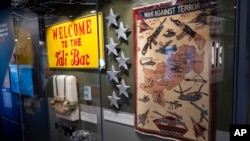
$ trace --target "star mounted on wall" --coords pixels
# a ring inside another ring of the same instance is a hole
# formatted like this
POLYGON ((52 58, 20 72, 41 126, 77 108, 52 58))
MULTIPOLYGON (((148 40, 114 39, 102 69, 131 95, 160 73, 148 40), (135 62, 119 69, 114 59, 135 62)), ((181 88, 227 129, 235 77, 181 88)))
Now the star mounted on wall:
POLYGON ((116 59, 119 63, 119 68, 122 67, 127 70, 128 68, 126 63, 129 59, 130 58, 125 58, 124 54, 125 53, 121 52, 121 57, 116 57, 116 59))
POLYGON ((111 69, 112 70, 108 71, 107 72, 109 76, 109 80, 111 81, 114 80, 117 84, 118 82, 117 74, 121 71, 116 71, 114 67, 114 64, 113 66, 112 64, 111 69))
POLYGON ((105 17, 108 21, 108 26, 109 28, 111 24, 112 26, 112 24, 116 26, 117 26, 117 22, 116 19, 118 16, 118 14, 114 14, 113 10, 111 7, 110 10, 109 16, 105 17))
POLYGON ((113 105, 117 108, 119 108, 119 106, 117 102, 117 101, 121 99, 120 97, 117 97, 115 92, 114 90, 112 96, 108 96, 108 98, 110 101, 110 106, 114 106, 113 105))
POLYGON ((115 31, 118 35, 117 39, 118 41, 121 37, 125 40, 127 40, 127 37, 126 32, 128 29, 129 28, 124 28, 123 23, 124 22, 120 22, 119 29, 116 29, 115 31))
POLYGON ((123 95, 122 94, 128 98, 129 98, 128 94, 126 90, 131 87, 129 85, 128 87, 125 83, 124 79, 123 78, 120 85, 116 85, 116 86, 119 90, 119 95, 123 95))
POLYGON ((110 38, 110 40, 109 44, 105 45, 106 47, 107 49, 108 47, 108 55, 110 55, 112 53, 117 56, 118 55, 117 52, 116 48, 118 44, 114 42, 113 38, 110 38))

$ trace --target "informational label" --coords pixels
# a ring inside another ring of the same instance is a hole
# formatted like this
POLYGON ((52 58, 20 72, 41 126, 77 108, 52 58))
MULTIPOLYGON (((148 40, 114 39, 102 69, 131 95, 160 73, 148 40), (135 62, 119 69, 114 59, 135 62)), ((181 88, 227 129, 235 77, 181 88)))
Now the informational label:
POLYGON ((119 123, 127 125, 134 126, 134 115, 129 113, 119 112, 118 113, 107 109, 105 109, 104 112, 104 119, 110 121, 119 123))
POLYGON ((0 42, 3 42, 5 40, 5 36, 6 38, 9 34, 8 29, 8 24, 7 23, 3 23, 1 24, 0 25, 0 42))
POLYGON ((12 108, 13 104, 12 103, 10 90, 8 89, 3 88, 1 89, 3 96, 3 106, 6 108, 12 108))
POLYGON ((97 115, 90 113, 85 112, 81 112, 81 120, 96 124, 97 124, 97 115))
POLYGON ((104 58, 103 45, 103 28, 102 17, 103 19, 101 12, 97 15, 99 16, 95 15, 88 16, 70 21, 54 25, 46 28, 46 36, 48 55, 49 67, 54 68, 99 68, 99 60, 102 60, 104 58))
MULTIPOLYGON (((9 67, 9 63, 11 59, 14 46, 14 39, 13 20, 12 13, 11 9, 0 10, 1 19, 0 17, 0 51, 1 49, 0 56, 1 59, 0 64, 1 67, 0 72, 0 84, 4 84, 0 86, 9 87, 8 72, 9 67)), ((2 4, 0 7, 3 6, 2 4)))
POLYGON ((91 91, 91 87, 89 86, 84 86, 83 89, 84 100, 92 100, 91 91))

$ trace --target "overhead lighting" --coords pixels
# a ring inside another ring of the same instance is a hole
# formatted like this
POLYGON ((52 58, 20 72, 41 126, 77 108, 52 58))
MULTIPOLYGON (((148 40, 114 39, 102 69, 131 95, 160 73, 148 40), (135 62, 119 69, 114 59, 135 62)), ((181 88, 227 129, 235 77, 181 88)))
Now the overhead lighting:
POLYGON ((93 10, 89 12, 92 14, 97 12, 95 11, 97 10, 93 10))
POLYGON ((31 38, 29 33, 27 39, 30 40, 31 38))
POLYGON ((85 5, 96 5, 96 1, 98 0, 81 0, 80 3, 80 4, 85 5))

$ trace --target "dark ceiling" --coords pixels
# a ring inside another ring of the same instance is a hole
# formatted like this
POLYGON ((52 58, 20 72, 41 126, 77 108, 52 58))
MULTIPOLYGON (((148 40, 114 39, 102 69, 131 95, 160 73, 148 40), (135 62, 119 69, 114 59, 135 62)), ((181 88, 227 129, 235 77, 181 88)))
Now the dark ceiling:
POLYGON ((63 5, 91 5, 93 6, 106 0, 11 0, 11 5, 12 9, 16 10, 20 9, 27 8, 33 11, 38 14, 47 14, 52 12, 56 10, 55 9, 63 5))
MULTIPOLYGON (((7 7, 10 7, 10 4, 13 10, 27 9, 31 10, 36 13, 40 15, 46 15, 46 14, 50 15, 54 12, 63 7, 64 8, 68 6, 68 5, 81 6, 94 6, 94 9, 96 6, 105 5, 106 2, 110 2, 115 1, 117 0, 11 0, 11 2, 8 0, 0 0, 0 10, 7 7)), ((218 12, 219 9, 220 16, 227 19, 231 19, 233 14, 231 8, 235 5, 229 5, 227 4, 227 0, 211 0, 211 5, 219 5, 219 6, 211 10, 218 12)), ((129 1, 131 0, 127 0, 129 1)), ((205 1, 207 0, 203 0, 205 1)))
POLYGON ((2 0, 0 2, 0 9, 4 9, 10 7, 11 4, 10 1, 2 0))

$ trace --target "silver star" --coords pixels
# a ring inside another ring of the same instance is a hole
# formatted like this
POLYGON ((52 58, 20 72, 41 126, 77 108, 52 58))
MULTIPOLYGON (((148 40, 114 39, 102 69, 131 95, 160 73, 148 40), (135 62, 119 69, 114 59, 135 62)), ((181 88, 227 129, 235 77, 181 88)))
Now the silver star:
POLYGON ((110 80, 109 78, 110 81, 113 80, 117 83, 118 83, 118 79, 116 75, 121 71, 116 71, 114 67, 114 65, 111 66, 111 71, 107 71, 108 75, 109 73, 110 80))
POLYGON ((121 99, 120 97, 117 97, 115 92, 114 90, 112 96, 108 96, 108 97, 110 101, 110 106, 114 105, 116 108, 119 108, 117 101, 121 99))
POLYGON ((130 58, 125 58, 124 54, 125 53, 121 52, 121 57, 116 57, 116 59, 119 63, 119 69, 121 66, 127 70, 128 68, 126 63, 129 59, 130 58))
POLYGON ((120 22, 119 29, 116 29, 115 32, 117 32, 118 36, 117 39, 118 41, 121 37, 126 40, 127 40, 127 36, 125 32, 129 29, 128 28, 124 28, 123 23, 124 22, 120 22))
POLYGON ((118 14, 113 15, 115 14, 114 13, 111 7, 110 10, 109 16, 105 17, 108 21, 108 26, 109 28, 111 24, 115 24, 113 25, 117 26, 116 17, 117 19, 118 14))
POLYGON ((110 55, 112 53, 117 56, 117 53, 116 46, 119 44, 115 43, 114 42, 113 38, 110 38, 110 43, 105 46, 107 47, 109 51, 108 50, 108 55, 110 55))
POLYGON ((129 98, 128 94, 126 90, 129 88, 130 88, 130 86, 126 86, 126 85, 123 79, 122 80, 120 85, 116 85, 116 86, 119 90, 119 95, 123 94, 124 95, 128 98, 129 98))

